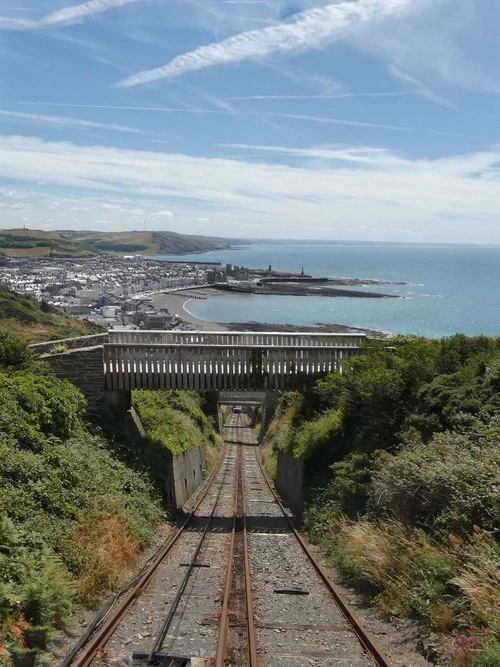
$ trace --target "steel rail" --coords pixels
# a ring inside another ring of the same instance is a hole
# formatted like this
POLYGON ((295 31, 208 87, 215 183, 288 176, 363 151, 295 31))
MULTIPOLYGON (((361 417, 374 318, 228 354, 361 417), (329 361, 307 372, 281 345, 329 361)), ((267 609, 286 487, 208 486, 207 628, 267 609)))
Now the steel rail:
POLYGON ((229 468, 229 457, 226 463, 226 469, 211 511, 208 517, 203 530, 175 596, 170 606, 165 619, 158 633, 147 658, 147 663, 152 664, 156 654, 160 651, 169 630, 192 573, 196 565, 198 557, 215 514, 220 498, 229 468))
POLYGON ((258 465, 267 484, 276 501, 287 520, 294 535, 303 551, 341 611, 351 626, 365 650, 372 655, 378 667, 393 667, 385 653, 371 633, 365 629, 350 606, 344 600, 340 592, 330 579, 325 571, 317 561, 309 549, 304 540, 295 527, 292 520, 286 511, 271 482, 262 464, 259 456, 254 452, 258 465))
POLYGON ((219 472, 227 452, 227 447, 225 447, 215 468, 208 480, 205 488, 201 496, 189 515, 175 533, 159 550, 148 568, 135 582, 113 609, 108 610, 101 623, 94 633, 84 642, 79 642, 62 662, 60 667, 88 667, 98 652, 105 644, 116 629, 134 600, 146 589, 159 566, 177 542, 194 517, 196 512, 212 487, 216 476, 219 472))

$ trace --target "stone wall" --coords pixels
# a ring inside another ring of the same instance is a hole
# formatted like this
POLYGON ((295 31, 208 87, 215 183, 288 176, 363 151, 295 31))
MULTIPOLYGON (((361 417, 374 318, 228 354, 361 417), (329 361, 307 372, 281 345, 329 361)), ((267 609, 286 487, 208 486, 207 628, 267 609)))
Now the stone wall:
POLYGON ((56 375, 61 378, 68 380, 81 390, 88 400, 88 414, 102 416, 113 406, 123 405, 124 409, 130 407, 130 392, 110 392, 105 390, 103 367, 103 351, 102 344, 90 347, 75 349, 56 354, 41 354, 41 359, 49 363, 56 375))
POLYGON ((53 347, 60 344, 65 346, 68 350, 80 348, 88 348, 103 344, 108 342, 108 332, 103 333, 77 337, 32 344, 29 347, 36 352, 40 354, 50 353, 53 347))
POLYGON ((276 481, 276 487, 282 497, 294 512, 301 513, 303 506, 304 462, 287 453, 279 452, 278 451, 276 481))

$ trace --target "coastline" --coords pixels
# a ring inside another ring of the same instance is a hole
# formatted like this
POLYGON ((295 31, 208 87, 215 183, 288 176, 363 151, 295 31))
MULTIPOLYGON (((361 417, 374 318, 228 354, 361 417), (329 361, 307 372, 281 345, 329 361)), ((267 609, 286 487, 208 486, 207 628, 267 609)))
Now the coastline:
POLYGON ((186 305, 193 299, 219 295, 220 291, 203 288, 179 290, 174 292, 160 293, 153 294, 153 297, 156 307, 165 309, 171 314, 177 315, 189 324, 194 326, 201 331, 230 331, 229 327, 221 324, 198 318, 191 314, 186 305))
POLYGON ((217 296, 225 293, 209 287, 201 287, 192 289, 179 290, 175 292, 159 293, 154 294, 153 298, 157 307, 167 309, 169 313, 178 315, 187 323, 195 327, 200 331, 240 331, 263 332, 269 331, 288 332, 347 333, 363 333, 376 337, 388 337, 387 332, 362 327, 358 327, 335 323, 317 323, 313 326, 296 325, 284 323, 274 324, 251 321, 247 322, 219 323, 201 319, 193 315, 187 308, 187 304, 193 299, 217 296))

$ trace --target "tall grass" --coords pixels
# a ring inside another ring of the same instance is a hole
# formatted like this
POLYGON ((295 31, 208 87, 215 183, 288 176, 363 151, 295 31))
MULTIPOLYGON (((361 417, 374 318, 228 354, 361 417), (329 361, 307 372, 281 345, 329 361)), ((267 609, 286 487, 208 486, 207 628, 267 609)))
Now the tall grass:
POLYGON ((350 582, 370 593, 383 612, 389 616, 397 615, 419 619, 427 629, 442 637, 443 652, 447 652, 450 663, 454 667, 495 667, 500 656, 500 607, 499 602, 500 580, 500 548, 488 532, 478 529, 469 537, 447 536, 438 541, 419 529, 411 528, 395 521, 371 522, 367 520, 352 521, 341 517, 331 523, 329 531, 322 536, 323 546, 327 547, 331 559, 350 582))

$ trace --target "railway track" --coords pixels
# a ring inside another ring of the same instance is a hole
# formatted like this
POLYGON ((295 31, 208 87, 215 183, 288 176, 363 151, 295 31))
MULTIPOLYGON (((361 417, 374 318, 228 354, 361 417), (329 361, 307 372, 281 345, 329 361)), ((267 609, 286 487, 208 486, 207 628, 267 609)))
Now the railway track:
POLYGON ((95 633, 73 650, 60 667, 115 667, 155 665, 163 667, 198 666, 202 665, 254 667, 389 667, 389 662, 373 640, 362 628, 317 564, 294 528, 292 518, 276 497, 261 465, 254 437, 245 415, 232 415, 225 431, 226 447, 224 456, 193 512, 136 582, 99 623, 95 633))

